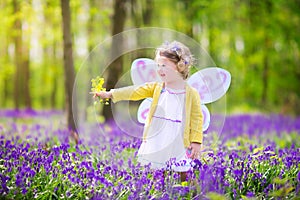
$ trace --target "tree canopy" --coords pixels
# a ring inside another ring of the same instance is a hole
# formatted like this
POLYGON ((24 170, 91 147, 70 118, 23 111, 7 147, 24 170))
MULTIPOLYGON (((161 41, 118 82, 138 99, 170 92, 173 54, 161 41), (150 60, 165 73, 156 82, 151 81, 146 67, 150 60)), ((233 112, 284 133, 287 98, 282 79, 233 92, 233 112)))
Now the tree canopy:
MULTIPOLYGON (((122 1, 92 0, 87 1, 79 0, 71 0, 70 4, 74 67, 76 72, 91 50, 100 43, 118 32, 139 27, 160 27, 172 29, 186 34, 199 42, 204 49, 210 54, 217 66, 227 69, 232 75, 232 84, 227 94, 227 105, 230 112, 258 111, 263 112, 280 112, 286 114, 300 114, 300 78, 299 54, 300 36, 300 0, 294 0, 287 1, 281 0, 274 1, 270 0, 257 1, 253 0, 230 0, 226 1, 210 0, 165 0, 161 1, 151 0, 126 0, 122 1)), ((63 50, 62 8, 59 0, 3 0, 0 4, 0 28, 0 63, 0 108, 65 109, 66 88, 59 86, 64 85, 63 50)), ((120 74, 133 61, 125 57, 113 64, 120 74)))

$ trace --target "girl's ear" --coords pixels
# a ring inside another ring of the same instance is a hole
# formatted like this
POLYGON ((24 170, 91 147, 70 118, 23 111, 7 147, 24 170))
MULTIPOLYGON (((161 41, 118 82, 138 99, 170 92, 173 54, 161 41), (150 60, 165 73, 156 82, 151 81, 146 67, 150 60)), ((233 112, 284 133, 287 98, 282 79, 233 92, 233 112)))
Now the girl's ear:
POLYGON ((186 67, 183 61, 182 60, 177 63, 177 67, 179 72, 183 72, 184 71, 186 67))
POLYGON ((177 69, 179 73, 181 73, 182 76, 185 81, 188 77, 189 71, 189 66, 187 66, 183 60, 180 60, 177 64, 177 69))

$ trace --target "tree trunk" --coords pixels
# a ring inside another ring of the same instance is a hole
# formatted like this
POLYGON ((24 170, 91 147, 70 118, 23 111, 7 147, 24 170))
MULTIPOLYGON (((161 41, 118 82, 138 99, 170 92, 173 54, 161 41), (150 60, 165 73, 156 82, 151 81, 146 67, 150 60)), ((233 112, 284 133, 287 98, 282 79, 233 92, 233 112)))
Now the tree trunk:
MULTIPOLYGON (((263 65, 262 80, 263 84, 262 87, 262 94, 261 101, 262 105, 264 105, 266 104, 268 99, 267 98, 268 89, 269 75, 269 52, 273 49, 271 48, 272 44, 271 44, 272 42, 271 37, 270 37, 268 28, 270 28, 269 21, 267 20, 265 21, 266 27, 266 29, 264 37, 264 52, 263 61, 264 67, 263 65)), ((271 1, 267 0, 266 2, 265 0, 265 8, 267 12, 268 15, 266 16, 270 16, 272 12, 272 6, 273 6, 271 1)))
POLYGON ((194 16, 193 17, 194 13, 192 10, 191 12, 192 8, 191 1, 183 1, 184 6, 185 10, 186 19, 191 21, 188 23, 187 24, 187 28, 185 32, 186 34, 192 38, 194 38, 193 33, 193 24, 194 24, 193 20, 194 16))
MULTIPOLYGON (((20 102, 22 99, 22 95, 20 87, 21 83, 20 84, 21 66, 22 46, 22 23, 20 18, 21 17, 16 17, 15 21, 14 22, 14 30, 13 34, 15 49, 15 64, 16 68, 14 80, 14 100, 15 108, 18 109, 20 108, 20 102)), ((13 0, 13 7, 14 13, 16 16, 18 16, 18 13, 20 13, 20 4, 18 0, 13 0)))
MULTIPOLYGON (((114 57, 114 55, 118 55, 119 57, 115 60, 114 61, 109 68, 108 73, 108 78, 106 86, 107 89, 111 89, 114 88, 114 87, 122 73, 122 64, 123 60, 121 54, 123 47, 123 41, 121 37, 117 39, 113 36, 111 52, 111 57, 114 57)), ((124 0, 115 0, 114 5, 113 25, 112 30, 112 36, 122 32, 124 29, 126 15, 126 11, 125 7, 126 1, 124 0)), ((103 114, 106 120, 110 119, 113 117, 111 107, 109 106, 104 106, 103 110, 103 114)))
POLYGON ((30 68, 29 51, 28 44, 25 44, 23 47, 25 51, 23 52, 22 61, 22 73, 24 78, 23 81, 22 85, 22 89, 24 96, 24 101, 25 107, 30 109, 32 108, 31 101, 29 85, 30 77, 30 68))
POLYGON ((4 78, 4 83, 3 98, 2 106, 3 108, 6 107, 8 104, 9 92, 10 78, 6 76, 4 78))
POLYGON ((28 44, 23 45, 25 44, 23 43, 22 20, 19 14, 21 13, 20 2, 19 0, 13 0, 13 10, 16 17, 15 21, 14 22, 14 30, 13 35, 15 47, 15 62, 16 70, 14 80, 14 98, 15 108, 18 109, 23 106, 27 108, 31 108, 31 101, 29 87, 29 76, 30 72, 29 65, 29 49, 27 46, 28 44))
MULTIPOLYGON (((152 0, 146 0, 145 2, 143 1, 131 0, 131 19, 134 23, 135 27, 138 28, 145 26, 151 26, 151 22, 152 18, 153 10, 154 5, 152 0)), ((136 41, 138 46, 142 45, 144 41, 144 38, 141 31, 139 30, 137 30, 136 41)), ((137 51, 133 53, 133 57, 131 58, 137 59, 135 58, 145 57, 145 53, 142 51, 137 51)))
MULTIPOLYGON (((87 29, 88 45, 88 51, 91 53, 96 44, 95 39, 95 29, 94 27, 96 23, 94 22, 96 21, 95 18, 96 13, 91 10, 95 9, 97 7, 96 2, 96 0, 89 0, 89 6, 90 10, 89 13, 89 17, 87 25, 87 29)), ((91 105, 93 101, 90 96, 87 95, 85 101, 86 108, 89 105, 91 105)), ((88 109, 85 109, 84 111, 84 115, 83 116, 85 121, 87 119, 89 112, 88 114, 88 109)), ((88 69, 88 74, 90 75, 92 74, 92 70, 90 66, 88 69)), ((86 85, 86 90, 89 91, 90 89, 90 85, 86 85)), ((91 59, 93 59, 92 57, 96 55, 92 54, 90 54, 91 59)), ((97 32, 96 34, 98 34, 97 32)))
POLYGON ((136 27, 138 28, 144 26, 150 26, 152 18, 153 10, 153 2, 152 0, 140 1, 136 0, 132 0, 130 1, 131 5, 131 16, 135 26, 136 27))
POLYGON ((58 67, 56 66, 60 66, 56 57, 57 42, 55 41, 53 41, 51 49, 51 53, 52 52, 50 56, 53 60, 54 65, 53 66, 53 75, 52 80, 53 84, 52 86, 50 102, 52 110, 58 106, 56 100, 59 82, 58 75, 58 67))
POLYGON ((261 101, 262 105, 265 105, 267 101, 268 82, 269 76, 269 56, 268 58, 269 44, 270 42, 268 37, 266 35, 265 38, 265 49, 263 59, 263 65, 264 63, 262 74, 262 84, 263 82, 262 89, 262 94, 261 101))
POLYGON ((143 13, 143 21, 144 25, 149 26, 150 26, 152 19, 153 10, 154 6, 153 5, 153 1, 151 0, 146 0, 146 8, 144 12, 143 13))
MULTIPOLYGON (((5 107, 7 107, 8 99, 10 98, 11 92, 10 88, 11 84, 10 82, 12 77, 11 78, 11 74, 6 71, 5 72, 5 76, 3 78, 4 87, 2 91, 3 98, 2 105, 0 105, 1 106, 4 108, 5 107)), ((9 39, 7 39, 4 46, 5 56, 4 54, 5 58, 4 65, 7 65, 5 64, 10 63, 8 46, 9 42, 8 43, 9 39)))
POLYGON ((75 122, 77 111, 76 113, 76 109, 75 103, 72 110, 73 101, 72 98, 73 87, 75 79, 75 73, 73 61, 72 44, 71 23, 71 16, 70 9, 69 0, 61 0, 61 10, 62 14, 63 30, 63 42, 64 62, 64 66, 65 88, 65 96, 66 94, 65 103, 67 111, 67 120, 68 126, 71 130, 76 132, 76 129, 75 122))
POLYGON ((217 37, 216 30, 211 22, 208 22, 208 26, 209 34, 208 38, 209 40, 209 45, 208 50, 209 48, 209 54, 212 58, 217 60, 218 59, 217 57, 217 53, 216 42, 215 42, 217 37))

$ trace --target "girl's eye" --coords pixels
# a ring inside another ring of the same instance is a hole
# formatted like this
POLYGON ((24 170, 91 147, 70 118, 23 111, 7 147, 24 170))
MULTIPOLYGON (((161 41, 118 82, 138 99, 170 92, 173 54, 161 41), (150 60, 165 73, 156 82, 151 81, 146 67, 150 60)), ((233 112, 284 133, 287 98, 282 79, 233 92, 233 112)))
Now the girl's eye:
POLYGON ((161 64, 156 65, 159 67, 165 67, 167 65, 163 64, 159 65, 161 64))

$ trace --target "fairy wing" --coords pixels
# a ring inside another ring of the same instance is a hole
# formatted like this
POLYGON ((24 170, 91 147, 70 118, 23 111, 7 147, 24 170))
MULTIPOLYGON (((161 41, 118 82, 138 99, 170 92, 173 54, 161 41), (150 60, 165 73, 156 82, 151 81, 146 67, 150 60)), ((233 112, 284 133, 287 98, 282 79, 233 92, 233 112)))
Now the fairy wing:
POLYGON ((230 85, 231 81, 231 77, 230 73, 226 70, 221 68, 215 67, 209 67, 211 68, 206 68, 199 71, 192 75, 187 82, 191 86, 195 88, 199 93, 201 101, 201 107, 203 115, 203 131, 207 130, 209 126, 210 122, 210 113, 206 106, 203 104, 211 103, 221 98, 227 91, 230 85))
POLYGON ((143 124, 144 124, 148 114, 152 101, 152 98, 147 98, 143 100, 138 109, 137 116, 138 122, 142 123, 143 124))
POLYGON ((230 85, 231 80, 231 76, 229 72, 226 70, 221 68, 215 67, 210 67, 201 70, 195 73, 189 78, 188 83, 191 86, 195 88, 199 92, 201 99, 201 103, 204 104, 210 103, 215 101, 221 98, 227 91, 230 85))
POLYGON ((147 82, 161 82, 161 80, 157 73, 157 65, 155 61, 151 59, 147 58, 140 58, 133 61, 131 67, 131 78, 134 85, 139 85, 143 84, 147 82))
MULTIPOLYGON (((161 80, 157 73, 157 65, 155 61, 151 59, 147 58, 138 58, 132 62, 131 69, 131 78, 134 85, 139 85, 143 84, 147 82, 161 82, 161 80)), ((152 102, 152 98, 148 98, 143 100, 138 109, 137 116, 138 122, 144 124, 146 119, 152 102)))
POLYGON ((210 113, 207 107, 203 104, 202 103, 201 107, 203 115, 203 123, 202 130, 205 131, 208 129, 210 122, 210 113))
MULTIPOLYGON (((200 95, 202 105, 200 105, 202 110, 203 116, 203 131, 207 130, 209 126, 210 122, 210 113, 208 109, 204 104, 213 102, 220 98, 225 94, 229 87, 231 79, 230 73, 223 69, 215 67, 211 67, 199 71, 191 76, 188 81, 188 84, 197 89, 200 95)), ((156 68, 157 66, 154 60, 146 58, 140 58, 133 61, 131 68, 131 77, 134 84, 143 84, 147 82, 151 82, 156 81, 160 82, 161 81, 159 77, 156 72, 156 68)), ((148 98, 143 100, 138 109, 137 118, 140 123, 144 124, 146 119, 152 102, 152 98, 148 98)))

